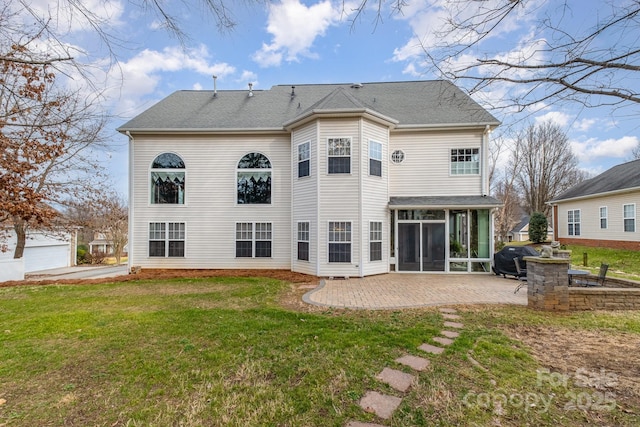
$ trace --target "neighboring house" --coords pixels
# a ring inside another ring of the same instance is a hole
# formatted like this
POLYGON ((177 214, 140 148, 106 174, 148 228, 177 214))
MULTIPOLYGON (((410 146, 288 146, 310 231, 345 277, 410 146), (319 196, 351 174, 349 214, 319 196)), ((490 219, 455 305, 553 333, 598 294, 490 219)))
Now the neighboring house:
POLYGON ((0 281, 9 280, 22 280, 25 273, 31 273, 44 270, 72 266, 76 264, 76 253, 75 232, 46 233, 39 231, 28 231, 23 256, 20 260, 13 260, 16 244, 16 234, 11 231, 7 240, 8 251, 0 254, 0 281))
MULTIPOLYGON (((529 241, 529 229, 530 215, 524 215, 521 220, 512 230, 507 233, 507 238, 509 242, 522 242, 529 241)), ((547 241, 552 241, 554 237, 553 229, 549 224, 547 232, 547 241)))
POLYGON ((614 167, 595 177, 574 186, 548 203, 553 207, 553 221, 555 232, 555 239, 564 244, 571 244, 640 250, 640 230, 637 223, 637 210, 640 203, 640 160, 635 160, 614 167))
POLYGON ((488 195, 487 155, 490 131, 500 123, 453 84, 441 80, 354 84, 279 85, 267 90, 177 91, 117 129, 130 137, 129 265, 145 268, 221 268, 286 269, 318 276, 365 276, 393 271, 490 272, 493 243, 493 211, 501 203, 488 195))
POLYGON ((108 236, 103 233, 98 232, 94 232, 94 238, 89 244, 89 251, 91 254, 95 254, 99 253, 107 255, 112 255, 114 250, 113 249, 113 242, 108 236))

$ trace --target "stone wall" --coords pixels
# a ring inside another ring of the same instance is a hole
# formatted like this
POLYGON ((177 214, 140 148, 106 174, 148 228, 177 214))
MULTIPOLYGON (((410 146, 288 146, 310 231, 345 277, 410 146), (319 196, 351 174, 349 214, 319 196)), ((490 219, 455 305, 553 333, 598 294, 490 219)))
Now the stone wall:
POLYGON ((631 309, 640 310, 640 287, 635 287, 638 283, 614 279, 607 279, 605 283, 607 287, 586 288, 582 287, 568 287, 568 273, 569 259, 563 258, 523 257, 527 264, 527 283, 528 307, 548 311, 591 310, 627 310, 631 309), (626 287, 609 287, 616 284, 626 287))
POLYGON ((572 288, 568 289, 569 310, 640 310, 640 289, 636 288, 572 288))

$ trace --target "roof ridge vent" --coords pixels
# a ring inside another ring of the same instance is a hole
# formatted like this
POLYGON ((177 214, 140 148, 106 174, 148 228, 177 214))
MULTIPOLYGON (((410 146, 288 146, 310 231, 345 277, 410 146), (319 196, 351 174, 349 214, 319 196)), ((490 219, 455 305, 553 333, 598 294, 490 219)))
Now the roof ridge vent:
POLYGON ((363 84, 361 83, 352 83, 350 87, 355 89, 359 89, 363 87, 363 84))

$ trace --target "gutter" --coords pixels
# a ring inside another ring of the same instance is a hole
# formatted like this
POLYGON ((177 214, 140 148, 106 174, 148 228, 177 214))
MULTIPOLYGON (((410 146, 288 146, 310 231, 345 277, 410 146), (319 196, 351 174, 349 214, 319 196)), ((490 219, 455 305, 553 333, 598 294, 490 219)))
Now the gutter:
POLYGON ((552 200, 545 204, 551 205, 555 205, 561 203, 583 200, 588 199, 601 197, 612 196, 636 191, 640 191, 640 187, 631 187, 627 188, 592 194, 573 197, 564 199, 560 199, 552 200))
POLYGON ((134 169, 133 167, 134 163, 134 151, 133 147, 134 139, 129 131, 125 131, 126 136, 129 138, 129 159, 128 200, 128 216, 129 214, 128 223, 128 258, 127 262, 128 272, 131 272, 133 261, 133 237, 134 211, 133 207, 134 193, 133 177, 134 169))

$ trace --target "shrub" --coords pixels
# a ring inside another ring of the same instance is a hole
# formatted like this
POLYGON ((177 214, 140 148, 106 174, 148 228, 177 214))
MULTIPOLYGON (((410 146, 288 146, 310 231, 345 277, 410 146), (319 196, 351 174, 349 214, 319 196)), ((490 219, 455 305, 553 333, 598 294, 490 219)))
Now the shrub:
POLYGON ((529 240, 534 243, 538 243, 545 242, 547 238, 548 226, 548 222, 546 217, 543 213, 539 212, 535 212, 530 216, 529 229, 529 240))

